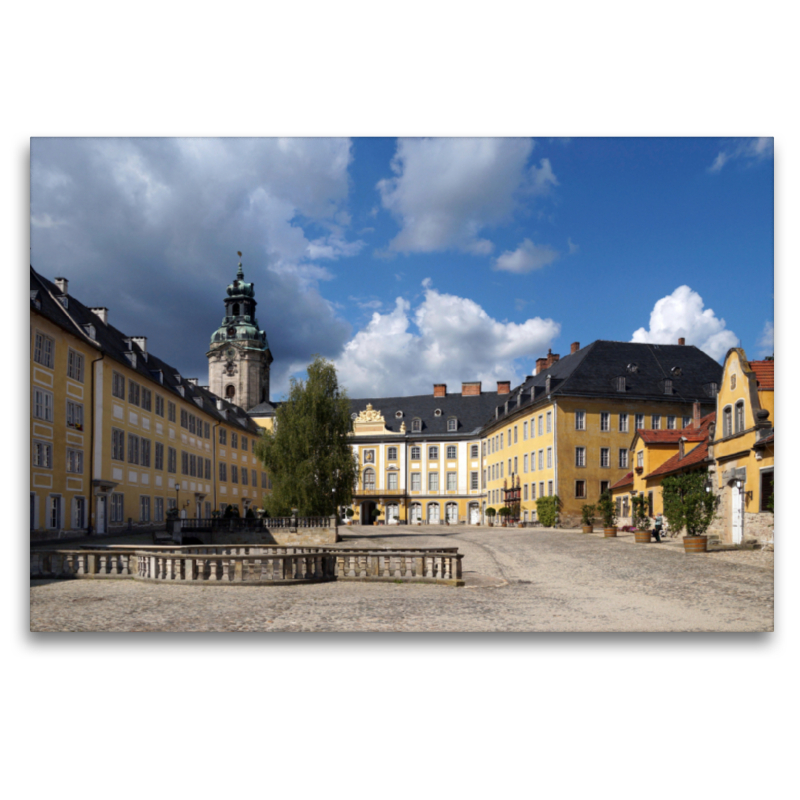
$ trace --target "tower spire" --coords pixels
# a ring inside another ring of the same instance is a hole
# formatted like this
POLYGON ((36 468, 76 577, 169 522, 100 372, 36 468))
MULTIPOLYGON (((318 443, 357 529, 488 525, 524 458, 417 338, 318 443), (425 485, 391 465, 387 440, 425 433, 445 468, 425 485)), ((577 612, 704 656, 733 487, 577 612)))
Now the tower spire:
MULTIPOLYGON (((243 270, 241 260, 238 263, 237 279, 242 281, 244 277, 243 270)), ((241 259, 242 255, 242 251, 236 251, 240 259, 241 259)))

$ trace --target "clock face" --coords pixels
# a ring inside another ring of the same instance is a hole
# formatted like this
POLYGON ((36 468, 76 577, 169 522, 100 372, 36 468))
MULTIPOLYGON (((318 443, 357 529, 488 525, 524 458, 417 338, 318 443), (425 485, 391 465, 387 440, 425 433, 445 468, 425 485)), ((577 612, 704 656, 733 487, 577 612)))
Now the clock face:
POLYGON ((233 348, 229 348, 226 353, 227 356, 232 358, 233 357, 235 356, 235 351, 233 348))

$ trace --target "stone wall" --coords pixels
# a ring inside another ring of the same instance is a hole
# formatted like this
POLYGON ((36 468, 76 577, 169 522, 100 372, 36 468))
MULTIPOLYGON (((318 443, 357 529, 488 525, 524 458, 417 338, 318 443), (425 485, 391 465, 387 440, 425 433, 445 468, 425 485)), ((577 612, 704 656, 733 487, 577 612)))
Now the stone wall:
POLYGON ((202 539, 204 543, 217 545, 234 544, 275 544, 283 546, 313 546, 334 544, 342 540, 334 526, 326 528, 300 528, 293 530, 284 528, 266 529, 255 531, 221 532, 217 531, 213 533, 213 541, 206 542, 207 534, 187 534, 202 539))

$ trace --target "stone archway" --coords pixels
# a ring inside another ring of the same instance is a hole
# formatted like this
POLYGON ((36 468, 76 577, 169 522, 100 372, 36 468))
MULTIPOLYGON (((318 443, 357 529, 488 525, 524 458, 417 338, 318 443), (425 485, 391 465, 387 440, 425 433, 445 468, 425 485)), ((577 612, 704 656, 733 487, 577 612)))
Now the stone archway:
POLYGON ((362 525, 370 525, 375 523, 372 515, 373 510, 376 508, 376 503, 372 501, 362 501, 360 508, 360 521, 362 525))

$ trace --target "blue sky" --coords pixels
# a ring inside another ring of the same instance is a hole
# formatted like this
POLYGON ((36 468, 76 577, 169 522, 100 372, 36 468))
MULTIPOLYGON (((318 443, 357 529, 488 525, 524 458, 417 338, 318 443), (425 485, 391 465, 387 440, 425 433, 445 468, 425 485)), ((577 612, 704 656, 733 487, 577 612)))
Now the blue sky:
POLYGON ((772 139, 664 138, 481 139, 317 139, 33 139, 31 146, 31 264, 46 277, 66 276, 72 292, 87 304, 109 306, 111 322, 130 335, 148 335, 150 348, 185 373, 205 381, 207 340, 222 318, 224 288, 234 275, 240 249, 247 279, 255 281, 259 320, 273 351, 273 399, 278 399, 315 352, 333 359, 351 396, 427 393, 434 383, 481 379, 488 390, 499 379, 521 380, 548 349, 568 354, 571 342, 604 339, 675 342, 680 335, 720 359, 730 346, 743 346, 751 358, 773 353, 773 168, 772 139))

